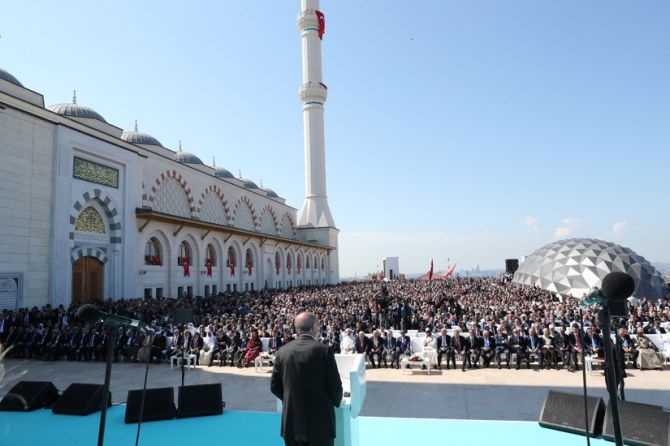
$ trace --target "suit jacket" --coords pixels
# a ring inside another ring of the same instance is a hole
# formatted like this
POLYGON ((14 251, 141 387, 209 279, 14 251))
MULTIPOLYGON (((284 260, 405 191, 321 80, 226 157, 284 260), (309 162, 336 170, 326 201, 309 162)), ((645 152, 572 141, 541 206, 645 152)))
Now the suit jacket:
POLYGON ((277 351, 270 383, 271 392, 282 401, 281 437, 288 439, 315 442, 323 442, 328 439, 335 438, 335 407, 339 407, 343 394, 342 384, 332 350, 327 346, 317 341, 308 334, 302 334, 294 341, 286 344, 277 351))
POLYGON ((457 342, 458 344, 458 349, 462 352, 469 350, 469 343, 464 336, 458 335, 460 336, 452 336, 451 341, 451 345, 452 349, 457 350, 457 342))
POLYGON ((361 340, 361 336, 357 336, 355 342, 355 347, 356 353, 358 353, 367 354, 370 350, 372 345, 372 341, 366 336, 364 336, 361 340))
POLYGON ((449 350, 451 341, 451 337, 448 335, 444 336, 446 341, 443 345, 442 339, 442 335, 440 333, 437 337, 436 345, 436 349, 439 351, 442 349, 449 350))

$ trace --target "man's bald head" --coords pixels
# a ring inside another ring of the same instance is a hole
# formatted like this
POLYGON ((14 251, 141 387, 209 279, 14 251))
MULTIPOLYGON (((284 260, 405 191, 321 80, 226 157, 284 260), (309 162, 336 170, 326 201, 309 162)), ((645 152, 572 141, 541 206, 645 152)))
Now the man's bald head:
POLYGON ((317 323, 317 317, 313 313, 305 311, 297 315, 294 322, 297 334, 307 333, 312 334, 315 332, 317 323))

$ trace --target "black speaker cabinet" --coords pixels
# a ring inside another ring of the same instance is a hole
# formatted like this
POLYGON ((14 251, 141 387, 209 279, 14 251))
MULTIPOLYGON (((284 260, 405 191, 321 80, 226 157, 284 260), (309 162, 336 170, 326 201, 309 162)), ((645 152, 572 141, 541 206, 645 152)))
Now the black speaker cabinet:
POLYGON ((21 381, 12 387, 0 402, 0 411, 32 411, 39 408, 51 407, 59 398, 59 394, 57 389, 51 382, 35 381, 21 381))
MULTIPOLYGON (((104 385, 92 384, 73 383, 64 391, 61 397, 52 408, 53 413, 58 414, 87 415, 102 409, 103 389, 104 385)), ((108 402, 107 406, 110 407, 112 399, 110 391, 108 397, 108 402)))
MULTIPOLYGON (((170 419, 175 418, 174 391, 173 387, 166 387, 164 388, 147 389, 145 396, 144 405, 142 413, 142 421, 150 421, 170 419)), ((135 423, 139 421, 140 410, 143 390, 130 390, 127 397, 125 417, 125 423, 135 423)))
MULTIPOLYGON (((647 446, 669 446, 670 413, 664 411, 661 406, 652 405, 625 401, 619 401, 619 408, 620 420, 623 442, 630 445, 647 446)), ((610 441, 615 441, 613 423, 611 401, 607 407, 606 418, 603 433, 603 437, 610 441)))
MULTIPOLYGON (((539 424, 544 427, 579 434, 584 434, 585 430, 584 401, 584 395, 564 393, 549 390, 540 414, 539 424)), ((588 430, 590 436, 597 436, 601 434, 605 412, 605 405, 602 398, 587 396, 588 430)))
POLYGON ((519 260, 517 259, 506 259, 505 261, 505 265, 506 273, 509 274, 513 274, 518 270, 519 266, 519 260))
POLYGON ((178 401, 177 418, 193 417, 211 415, 218 415, 223 413, 222 390, 220 382, 215 384, 205 384, 179 387, 178 394, 178 401))

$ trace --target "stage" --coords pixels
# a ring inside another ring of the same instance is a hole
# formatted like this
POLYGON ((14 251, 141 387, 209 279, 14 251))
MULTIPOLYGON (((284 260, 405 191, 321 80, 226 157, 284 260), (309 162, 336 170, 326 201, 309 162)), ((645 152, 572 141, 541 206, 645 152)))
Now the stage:
MULTIPOLYGON (((360 444, 364 446, 378 444, 386 446, 404 446, 416 444, 465 444, 493 442, 499 444, 534 445, 540 444, 569 446, 585 444, 586 440, 584 436, 543 428, 536 422, 520 421, 490 421, 373 417, 359 417, 360 444)), ((223 444, 233 446, 284 446, 279 434, 281 416, 277 413, 226 411, 221 415, 147 422, 142 423, 138 445, 196 444, 200 443, 223 444)), ((44 444, 51 446, 88 446, 97 444, 100 417, 100 412, 84 416, 53 414, 49 409, 39 409, 32 412, 0 412, 0 446, 32 446, 44 444)), ((104 445, 135 445, 138 424, 124 424, 125 404, 112 406, 108 411, 104 445)), ((593 446, 613 445, 601 438, 592 439, 593 446)))

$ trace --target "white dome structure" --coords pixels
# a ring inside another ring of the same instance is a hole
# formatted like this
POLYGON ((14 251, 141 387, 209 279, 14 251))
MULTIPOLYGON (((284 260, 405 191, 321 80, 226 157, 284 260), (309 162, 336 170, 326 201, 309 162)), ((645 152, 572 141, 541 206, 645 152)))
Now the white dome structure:
POLYGON ((608 273, 616 271, 627 273, 634 278, 636 286, 634 294, 639 297, 646 297, 654 300, 665 296, 667 291, 666 285, 660 273, 645 259, 629 249, 609 242, 586 238, 575 238, 563 240, 548 244, 536 250, 524 260, 514 275, 513 282, 523 285, 537 287, 564 295, 569 294, 578 297, 596 287, 600 287, 602 280, 608 273))

